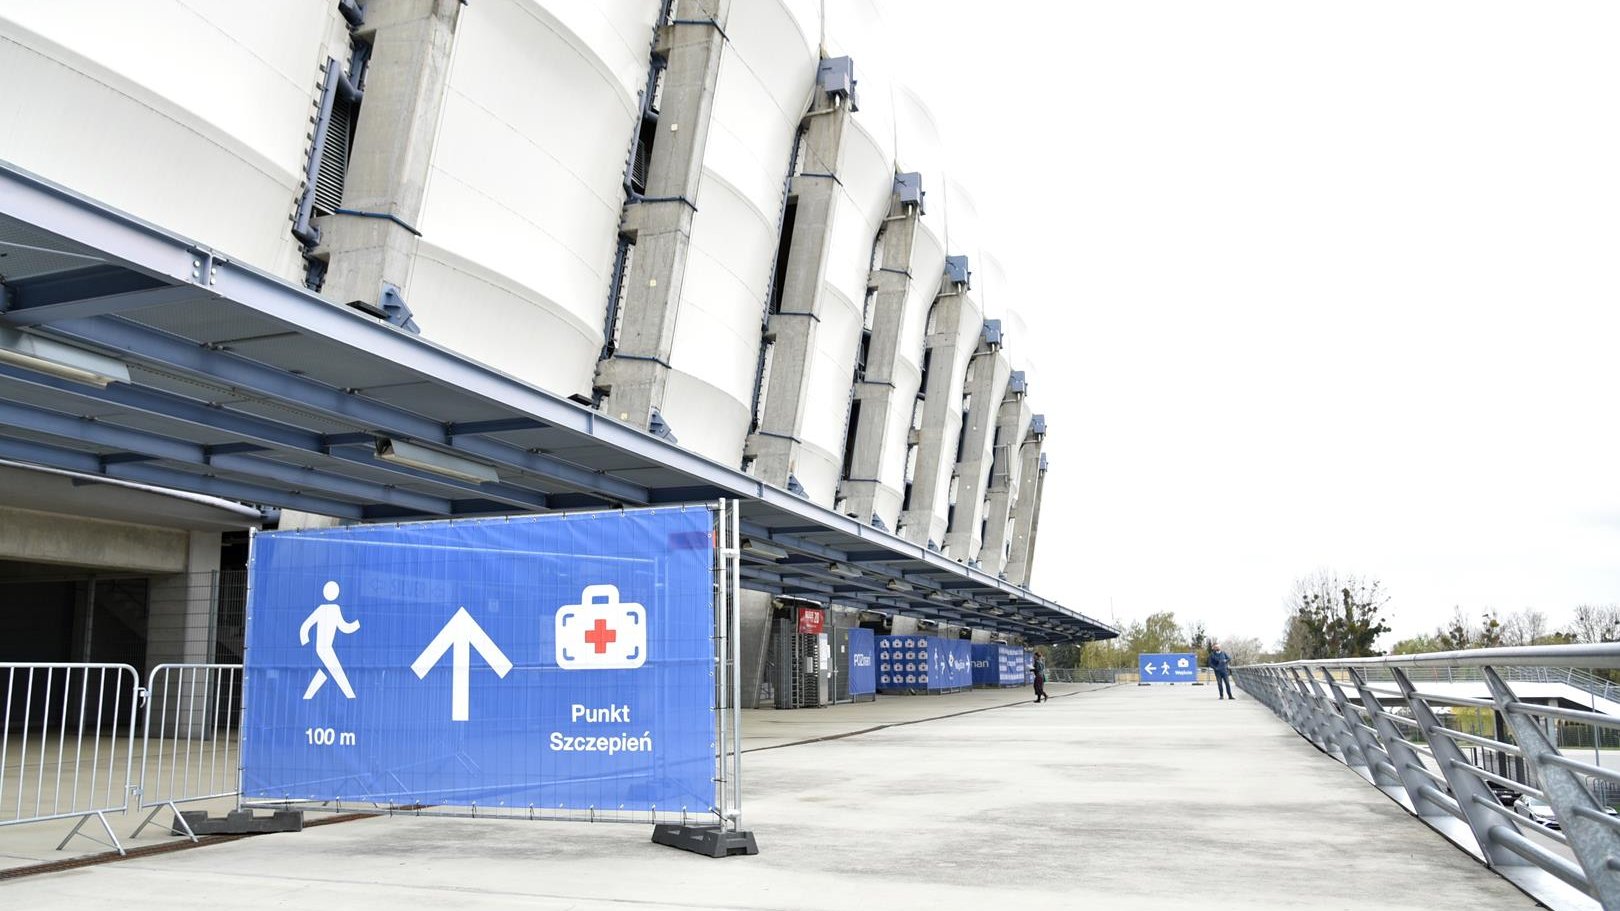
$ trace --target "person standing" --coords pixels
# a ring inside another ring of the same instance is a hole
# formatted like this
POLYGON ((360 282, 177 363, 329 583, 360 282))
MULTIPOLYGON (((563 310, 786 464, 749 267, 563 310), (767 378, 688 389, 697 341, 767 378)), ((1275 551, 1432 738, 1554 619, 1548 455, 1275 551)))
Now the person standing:
POLYGON ((1219 699, 1233 699, 1230 681, 1230 668, 1231 656, 1227 653, 1216 643, 1212 643, 1209 658, 1209 665, 1215 672, 1219 699))
POLYGON ((1045 688, 1046 666, 1043 653, 1038 649, 1034 651, 1033 666, 1033 680, 1036 699, 1034 700, 1037 704, 1046 701, 1048 697, 1045 688))

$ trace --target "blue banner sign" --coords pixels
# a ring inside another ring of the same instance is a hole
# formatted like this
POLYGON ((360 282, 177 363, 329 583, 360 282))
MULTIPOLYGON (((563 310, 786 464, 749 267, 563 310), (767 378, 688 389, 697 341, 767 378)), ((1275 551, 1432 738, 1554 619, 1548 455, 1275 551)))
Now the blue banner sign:
POLYGON ((858 696, 875 694, 877 681, 875 634, 871 629, 853 628, 849 630, 849 692, 851 696, 858 696))
POLYGON ((997 682, 1004 687, 1012 687, 1025 685, 1026 670, 1024 663, 1024 649, 1015 646, 997 645, 998 652, 997 661, 998 671, 997 682))
POLYGON ((1139 673, 1141 683, 1161 683, 1196 682, 1198 671, 1197 658, 1194 653, 1147 654, 1139 654, 1139 673))
POLYGON ((980 687, 1000 686, 999 650, 1002 647, 996 644, 984 643, 972 645, 972 673, 974 685, 980 687))
POLYGON ((714 515, 707 507, 686 507, 263 533, 253 538, 249 574, 242 757, 244 798, 579 810, 711 812, 715 804, 714 515))
POLYGON ((969 688, 973 685, 971 641, 914 635, 891 635, 877 637, 878 679, 877 684, 879 691, 895 692, 918 691, 946 691, 969 688))

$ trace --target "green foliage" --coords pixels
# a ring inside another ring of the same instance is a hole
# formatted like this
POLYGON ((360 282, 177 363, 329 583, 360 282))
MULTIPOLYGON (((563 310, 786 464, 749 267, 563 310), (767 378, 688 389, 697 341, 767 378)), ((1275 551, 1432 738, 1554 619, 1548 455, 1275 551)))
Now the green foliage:
POLYGON ((1390 653, 1396 655, 1420 654, 1445 650, 1436 635, 1421 635, 1396 642, 1390 653))
POLYGON ((1389 630, 1380 614, 1389 600, 1379 581, 1352 576, 1340 577, 1335 573, 1322 571, 1313 576, 1299 579, 1287 602, 1289 612, 1286 624, 1281 658, 1285 660, 1373 656, 1379 654, 1375 649, 1376 637, 1389 630))

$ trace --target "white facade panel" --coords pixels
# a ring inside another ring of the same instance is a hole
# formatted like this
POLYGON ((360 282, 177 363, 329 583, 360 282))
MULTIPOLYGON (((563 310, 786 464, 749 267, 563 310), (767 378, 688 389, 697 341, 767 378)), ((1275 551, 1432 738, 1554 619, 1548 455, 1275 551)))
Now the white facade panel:
POLYGON ((419 229, 424 232, 418 263, 405 293, 425 336, 544 388, 565 394, 588 394, 601 345, 623 194, 624 162, 636 125, 657 3, 617 4, 614 19, 564 3, 554 10, 526 0, 487 0, 462 11, 419 229), (640 33, 640 76, 635 75, 635 34, 640 33))
MULTIPOLYGON (((730 464, 738 464, 749 424, 763 316, 776 244, 784 181, 797 124, 803 116, 815 76, 817 56, 813 41, 784 6, 758 0, 733 4, 726 30, 729 39, 721 62, 691 237, 670 363, 672 374, 663 411, 683 446, 730 464)), ((659 123, 661 131, 677 125, 659 123)))
POLYGON ((319 74, 328 56, 348 57, 347 37, 334 4, 320 0, 260 4, 215 0, 108 4, 73 0, 48 3, 0 0, 0 69, 8 89, 0 95, 0 158, 168 229, 202 238, 231 256, 286 278, 302 277, 302 262, 287 221, 303 178, 319 74))

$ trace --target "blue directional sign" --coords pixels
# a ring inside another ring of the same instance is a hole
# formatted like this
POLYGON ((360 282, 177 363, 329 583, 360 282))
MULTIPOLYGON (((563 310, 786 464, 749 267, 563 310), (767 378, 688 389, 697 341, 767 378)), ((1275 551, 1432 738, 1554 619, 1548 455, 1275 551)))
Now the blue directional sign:
POLYGON ((1180 653, 1148 654, 1139 654, 1139 673, 1141 683, 1161 683, 1196 682, 1198 671, 1197 656, 1193 653, 1180 653))
POLYGON ((265 533, 254 536, 250 565, 242 757, 244 798, 257 799, 614 810, 710 811, 715 801, 714 517, 708 508, 688 507, 265 533))
POLYGON ((877 676, 875 660, 875 634, 871 629, 853 628, 849 630, 849 692, 851 696, 874 694, 876 690, 877 676))

